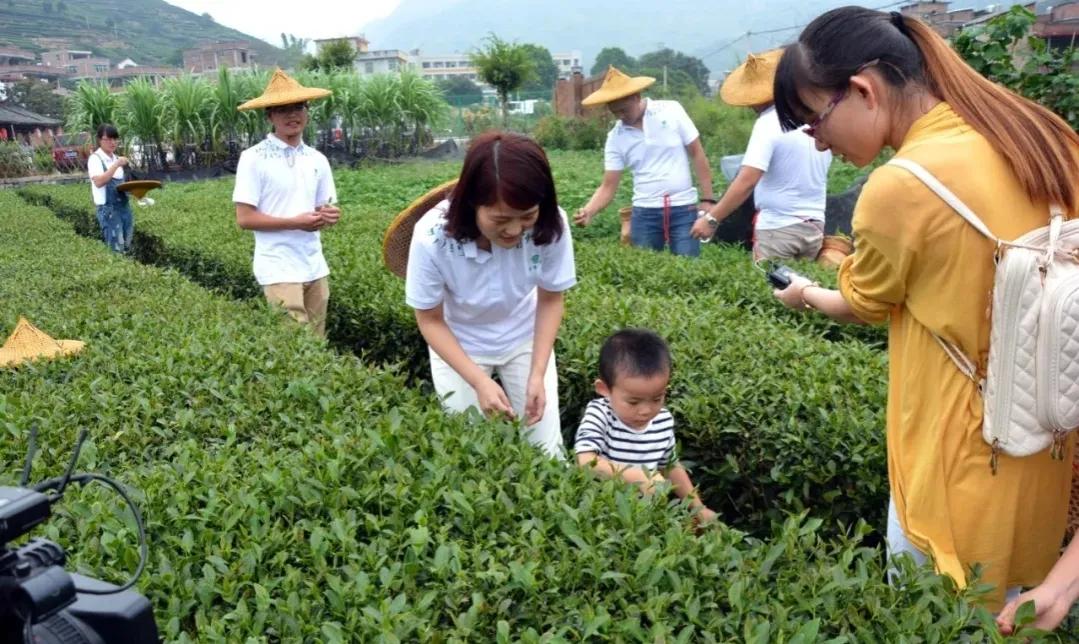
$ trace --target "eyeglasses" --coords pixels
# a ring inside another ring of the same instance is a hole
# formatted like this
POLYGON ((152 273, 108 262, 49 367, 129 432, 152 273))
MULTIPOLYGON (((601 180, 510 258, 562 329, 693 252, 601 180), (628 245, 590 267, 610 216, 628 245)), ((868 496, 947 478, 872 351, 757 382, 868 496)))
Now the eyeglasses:
POLYGON ((848 94, 848 90, 844 89, 839 91, 821 112, 817 116, 813 121, 808 124, 802 131, 809 136, 815 138, 817 130, 828 116, 832 113, 836 107, 848 94))
POLYGON ((274 113, 285 115, 302 112, 306 112, 308 109, 308 103, 297 103, 293 104, 272 107, 271 110, 274 113))
MULTIPOLYGON (((834 110, 837 106, 849 93, 849 87, 838 91, 832 99, 813 121, 808 124, 803 130, 808 136, 816 138, 816 132, 825 120, 834 110)), ((859 74, 866 69, 879 63, 880 59, 874 59, 863 64, 856 69, 852 76, 859 74)))

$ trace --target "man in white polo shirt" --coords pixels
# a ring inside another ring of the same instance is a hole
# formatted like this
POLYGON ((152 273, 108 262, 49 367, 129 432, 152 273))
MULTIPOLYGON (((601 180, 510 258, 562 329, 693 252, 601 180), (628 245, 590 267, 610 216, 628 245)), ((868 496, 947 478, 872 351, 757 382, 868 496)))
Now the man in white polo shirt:
POLYGON ((656 81, 650 77, 629 77, 611 65, 601 87, 582 101, 584 106, 605 105, 619 120, 608 134, 605 147, 604 177, 601 184, 586 205, 578 210, 574 218, 577 225, 587 225, 615 196, 624 170, 628 168, 632 173, 634 186, 630 227, 630 239, 633 245, 659 250, 666 246, 676 255, 699 256, 700 242, 689 234, 700 209, 714 205, 711 171, 696 128, 682 106, 677 101, 646 99, 639 93, 656 81), (691 160, 700 190, 694 187, 690 171, 691 160))
POLYGON ((783 132, 773 105, 773 81, 782 50, 773 50, 760 55, 749 55, 746 61, 727 77, 721 89, 721 98, 728 104, 753 108, 758 114, 739 172, 717 204, 694 224, 691 234, 698 239, 710 239, 721 221, 730 215, 752 194, 758 212, 754 222, 754 260, 795 258, 813 260, 819 253, 823 239, 828 171, 832 158, 831 151, 818 151, 813 138, 800 131, 783 132))
POLYGON ((269 303, 283 307, 295 319, 324 338, 329 293, 328 280, 329 269, 322 252, 319 230, 337 223, 341 214, 335 203, 336 191, 329 163, 323 154, 303 143, 302 136, 308 121, 307 101, 328 96, 329 90, 304 87, 277 69, 262 96, 240 105, 239 110, 264 109, 274 129, 265 139, 242 153, 238 164, 233 199, 236 205, 237 225, 255 233, 253 272, 269 303))

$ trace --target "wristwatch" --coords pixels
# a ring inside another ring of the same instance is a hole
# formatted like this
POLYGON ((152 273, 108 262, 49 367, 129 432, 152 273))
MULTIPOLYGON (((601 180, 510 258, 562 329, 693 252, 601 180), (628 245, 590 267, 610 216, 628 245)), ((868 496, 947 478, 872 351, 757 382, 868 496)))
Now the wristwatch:
POLYGON ((720 221, 713 217, 709 211, 703 211, 703 216, 706 220, 713 228, 718 228, 720 221))

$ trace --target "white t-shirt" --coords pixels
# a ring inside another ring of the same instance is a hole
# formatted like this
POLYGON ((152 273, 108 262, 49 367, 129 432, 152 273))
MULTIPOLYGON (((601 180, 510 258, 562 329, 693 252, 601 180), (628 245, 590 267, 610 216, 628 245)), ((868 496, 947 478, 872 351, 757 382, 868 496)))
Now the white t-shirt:
POLYGON ((492 243, 491 251, 480 249, 474 240, 459 242, 445 233, 445 215, 450 203, 445 199, 416 222, 411 242, 405 288, 407 304, 415 309, 428 310, 442 303, 444 319, 465 352, 475 356, 497 356, 510 351, 534 336, 538 286, 550 292, 564 292, 576 283, 575 265, 569 224, 564 212, 560 209, 563 231, 558 240, 538 247, 533 241, 531 231, 526 232, 517 247, 506 249, 492 243))
MULTIPOLYGON (((253 206, 260 212, 278 218, 293 217, 336 199, 336 190, 329 163, 324 155, 303 143, 294 148, 270 133, 266 139, 242 152, 237 169, 232 201, 253 206)), ((330 273, 322 251, 319 233, 300 230, 256 231, 253 270, 257 282, 261 285, 281 283, 306 283, 326 276, 330 273)))
POLYGON ((692 182, 687 146, 699 137, 699 132, 681 105, 675 101, 646 99, 646 106, 641 129, 626 126, 620 120, 607 135, 605 150, 605 171, 622 171, 628 167, 632 173, 634 189, 632 203, 638 207, 662 207, 664 194, 669 195, 672 207, 697 203, 698 193, 692 182))
POLYGON ((799 223, 806 219, 824 222, 828 171, 832 158, 831 151, 818 152, 813 138, 798 130, 783 132, 775 108, 771 106, 761 114, 755 122, 742 164, 765 172, 754 190, 755 205, 760 211, 755 227, 762 230, 775 229, 799 223))
MULTIPOLYGON (((106 186, 98 187, 93 183, 93 178, 106 173, 109 166, 116 161, 116 156, 107 154, 99 147, 88 159, 87 163, 88 169, 88 174, 91 180, 91 185, 93 201, 95 205, 106 205, 106 186)), ((124 179, 124 170, 121 166, 112 177, 120 180, 124 179)))

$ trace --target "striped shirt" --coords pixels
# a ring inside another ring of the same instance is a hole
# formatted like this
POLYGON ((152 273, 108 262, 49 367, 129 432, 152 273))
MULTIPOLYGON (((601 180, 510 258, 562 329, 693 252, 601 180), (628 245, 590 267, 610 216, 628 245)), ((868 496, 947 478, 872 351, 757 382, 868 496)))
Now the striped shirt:
POLYGON ((588 404, 576 434, 574 450, 576 454, 594 452, 601 457, 614 463, 636 466, 650 470, 663 469, 675 461, 674 418, 665 407, 652 419, 647 427, 641 430, 632 429, 619 419, 606 398, 598 398, 588 404))

